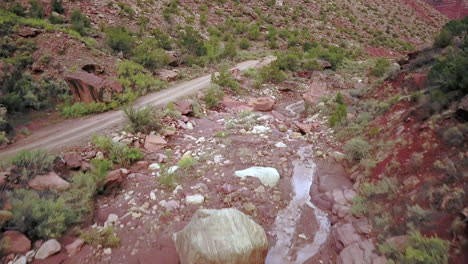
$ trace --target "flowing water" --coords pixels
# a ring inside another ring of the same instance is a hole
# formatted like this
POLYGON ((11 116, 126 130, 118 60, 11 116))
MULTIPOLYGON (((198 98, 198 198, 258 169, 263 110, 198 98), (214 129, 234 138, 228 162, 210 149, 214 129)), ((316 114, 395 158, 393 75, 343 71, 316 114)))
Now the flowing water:
POLYGON ((294 170, 292 178, 293 198, 287 207, 280 211, 277 216, 274 223, 273 234, 277 239, 276 244, 269 250, 265 264, 301 264, 317 254, 327 239, 330 231, 330 222, 327 214, 321 210, 311 202, 310 189, 315 179, 316 164, 312 161, 313 153, 312 145, 300 148, 298 152, 300 159, 293 161, 294 170), (305 206, 311 207, 314 214, 306 217, 315 217, 318 227, 314 234, 304 234, 309 238, 314 238, 308 243, 303 243, 299 246, 292 244, 295 240, 296 230, 296 226, 303 213, 305 206))

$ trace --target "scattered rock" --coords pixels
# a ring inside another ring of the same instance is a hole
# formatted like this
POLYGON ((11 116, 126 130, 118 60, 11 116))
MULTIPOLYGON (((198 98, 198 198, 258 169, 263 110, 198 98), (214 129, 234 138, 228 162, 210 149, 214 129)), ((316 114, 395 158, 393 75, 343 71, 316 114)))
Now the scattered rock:
POLYGON ((38 29, 33 28, 29 27, 21 27, 18 31, 18 35, 25 38, 33 38, 37 36, 41 31, 38 29))
POLYGON ((299 83, 295 81, 285 81, 281 83, 281 84, 278 88, 278 90, 283 91, 295 91, 299 85, 301 83, 299 83))
POLYGON ((334 151, 332 154, 333 158, 338 162, 340 162, 344 160, 345 156, 345 154, 338 151, 334 151))
POLYGON ((302 133, 306 134, 311 132, 313 128, 313 125, 309 123, 310 124, 306 124, 298 122, 294 122, 294 124, 302 133))
POLYGON ((112 249, 110 248, 105 248, 103 251, 103 253, 107 255, 111 255, 112 253, 112 249))
POLYGON ((254 111, 269 111, 273 110, 273 107, 275 103, 275 100, 269 97, 258 97, 260 98, 255 98, 250 100, 249 103, 253 108, 254 111))
POLYGON ((403 185, 406 187, 412 187, 417 185, 421 181, 415 176, 413 175, 407 178, 403 181, 403 185))
POLYGON ((166 146, 167 142, 161 136, 157 135, 148 135, 150 136, 146 136, 144 147, 146 151, 153 152, 163 149, 166 146))
POLYGON ((159 204, 164 207, 166 211, 172 211, 180 208, 180 203, 178 201, 172 200, 167 201, 167 202, 164 200, 159 203, 159 204))
POLYGON ((280 178, 280 176, 278 172, 275 168, 267 167, 261 167, 256 166, 243 170, 239 171, 235 171, 235 176, 239 177, 244 180, 247 176, 258 178, 262 183, 263 184, 270 187, 275 187, 277 184, 280 178))
POLYGON ((189 195, 185 197, 186 204, 194 205, 198 205, 203 203, 205 199, 203 195, 199 194, 194 194, 196 195, 189 195))
POLYGON ((368 240, 356 242, 348 246, 341 251, 337 260, 337 264, 371 264, 372 258, 377 256, 373 252, 375 248, 373 244, 368 240))
POLYGON ((85 242, 84 241, 84 240, 78 238, 73 242, 64 247, 65 248, 69 256, 72 256, 78 253, 81 249, 85 242))
POLYGON ((351 223, 348 223, 340 225, 336 228, 337 236, 337 240, 341 242, 343 244, 344 248, 353 243, 361 240, 360 236, 357 233, 354 227, 351 223))
POLYGON ((45 259, 52 255, 53 255, 61 250, 61 246, 59 242, 55 239, 51 239, 47 241, 39 248, 39 249, 36 254, 35 258, 41 260, 45 259))
POLYGON ((275 147, 280 148, 285 148, 288 146, 286 144, 282 142, 279 142, 275 144, 275 147))
POLYGON ((68 182, 64 180, 54 172, 49 172, 48 174, 42 175, 37 176, 28 182, 28 186, 33 189, 36 190, 47 190, 64 191, 70 188, 71 184, 68 182))
POLYGON ((30 250, 31 248, 31 242, 26 236, 19 232, 11 230, 9 230, 3 233, 1 241, 0 239, 0 244, 3 245, 2 251, 7 254, 11 253, 16 254, 24 254, 30 250))
POLYGON ((220 210, 208 209, 198 209, 187 226, 182 230, 174 234, 173 238, 181 263, 228 263, 263 264, 265 260, 268 249, 268 243, 266 234, 262 227, 257 224, 246 215, 234 208, 229 208, 220 210))
POLYGON ((155 171, 153 170, 158 170, 160 169, 160 165, 157 163, 153 163, 149 165, 148 168, 150 170, 155 171))
POLYGON ((68 152, 70 153, 66 153, 63 158, 68 168, 73 169, 77 169, 81 167, 82 162, 82 158, 80 154, 76 152, 68 152))

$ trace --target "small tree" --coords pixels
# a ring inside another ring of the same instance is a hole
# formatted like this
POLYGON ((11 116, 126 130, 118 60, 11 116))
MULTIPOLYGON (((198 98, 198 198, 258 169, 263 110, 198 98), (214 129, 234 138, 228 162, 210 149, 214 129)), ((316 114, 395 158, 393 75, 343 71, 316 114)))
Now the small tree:
POLYGON ((120 26, 116 26, 118 27, 111 27, 107 29, 106 38, 106 44, 114 50, 116 51, 120 51, 126 54, 130 53, 134 45, 134 41, 132 32, 124 27, 120 26))

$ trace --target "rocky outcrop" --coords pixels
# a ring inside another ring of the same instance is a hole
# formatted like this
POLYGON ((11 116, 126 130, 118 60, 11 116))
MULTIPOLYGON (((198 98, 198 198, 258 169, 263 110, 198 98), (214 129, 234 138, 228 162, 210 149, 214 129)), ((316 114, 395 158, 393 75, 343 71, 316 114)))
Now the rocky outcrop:
POLYGON ((23 254, 27 252, 31 249, 31 242, 26 236, 19 232, 10 230, 4 232, 0 241, 1 245, 3 246, 2 251, 7 254, 11 253, 16 254, 23 254))
POLYGON ((273 110, 273 107, 275 103, 275 100, 269 97, 261 97, 257 98, 254 98, 249 101, 249 105, 251 105, 252 106, 254 111, 262 111, 264 112, 273 110))
POLYGON ((68 83, 75 100, 87 103, 96 102, 110 102, 112 98, 112 94, 117 93, 123 92, 122 84, 115 80, 103 79, 91 73, 80 71, 67 75, 64 80, 68 83))
POLYGON ((266 234, 263 228, 246 215, 234 208, 228 208, 219 210, 211 209, 201 209, 196 212, 187 226, 182 230, 173 235, 173 239, 182 264, 209 263, 253 264, 263 264, 267 255, 268 245, 266 234))
POLYGON ((28 182, 28 186, 33 189, 36 190, 45 190, 64 191, 70 188, 70 183, 64 180, 54 172, 50 172, 50 173, 43 175, 41 175, 37 176, 28 182))
POLYGON ((82 159, 80 153, 76 152, 71 152, 64 154, 64 155, 63 159, 68 168, 72 169, 76 169, 81 167, 82 159))
POLYGON ((465 0, 424 0, 434 8, 451 19, 460 19, 468 15, 468 5, 465 0))

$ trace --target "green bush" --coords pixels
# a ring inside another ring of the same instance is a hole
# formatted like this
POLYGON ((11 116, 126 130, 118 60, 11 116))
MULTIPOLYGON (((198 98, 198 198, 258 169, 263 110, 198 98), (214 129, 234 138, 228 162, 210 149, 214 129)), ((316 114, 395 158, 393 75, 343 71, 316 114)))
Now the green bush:
POLYGON ((240 49, 245 50, 249 49, 251 45, 248 39, 244 38, 242 38, 239 43, 239 47, 240 49))
POLYGON ((65 105, 61 107, 61 115, 67 118, 79 117, 88 115, 92 114, 105 112, 112 109, 112 105, 100 102, 94 102, 87 104, 82 102, 78 102, 71 105, 65 105))
POLYGON ((45 152, 40 150, 34 151, 22 151, 16 154, 11 160, 12 165, 16 166, 16 171, 19 173, 22 180, 26 181, 32 178, 33 176, 49 172, 53 167, 56 157, 45 152))
POLYGON ((222 87, 229 88, 235 92, 237 93, 240 92, 240 86, 238 82, 233 77, 228 67, 221 67, 221 68, 218 75, 213 74, 211 78, 211 81, 216 84, 222 87))
POLYGON ((95 146, 102 151, 114 162, 123 166, 127 166, 139 160, 143 159, 144 155, 140 149, 129 147, 122 143, 115 142, 110 138, 103 136, 93 136, 92 141, 95 146))
POLYGON ((179 37, 179 44, 184 52, 191 55, 202 56, 206 55, 206 47, 204 46, 204 42, 203 38, 198 31, 197 31, 193 28, 189 26, 187 26, 180 32, 179 37))
POLYGON ((151 30, 151 34, 156 42, 157 43, 157 47, 167 50, 171 50, 172 48, 172 44, 171 37, 165 32, 158 28, 155 28, 151 30))
POLYGON ((122 26, 119 26, 115 27, 111 27, 107 29, 106 34, 106 44, 113 49, 113 50, 122 52, 125 54, 129 54, 132 50, 134 46, 135 41, 133 38, 133 33, 129 30, 126 28, 122 26))
POLYGON ((51 24, 63 24, 64 22, 63 18, 59 16, 52 15, 51 14, 48 18, 51 24))
POLYGON ((347 113, 347 109, 346 105, 342 104, 339 104, 336 108, 332 114, 328 119, 331 126, 333 127, 337 125, 341 125, 346 121, 347 113))
POLYGON ((152 74, 146 71, 143 66, 139 64, 129 60, 123 60, 117 64, 117 68, 119 80, 127 90, 135 90, 138 94, 143 95, 147 94, 149 92, 154 92, 165 88, 166 83, 158 79, 154 78, 152 74))
POLYGON ((207 89, 204 97, 204 101, 207 107, 211 109, 217 107, 224 96, 224 93, 220 87, 216 85, 212 85, 211 87, 207 89))
POLYGON ((370 154, 371 146, 366 141, 359 137, 350 140, 345 144, 344 149, 348 160, 353 161, 359 161, 364 158, 368 157, 370 154))
POLYGON ((44 8, 42 4, 42 3, 37 0, 32 0, 28 3, 30 3, 30 8, 29 15, 32 17, 36 18, 40 18, 40 19, 44 18, 44 8))
POLYGON ((164 49, 158 47, 158 42, 154 39, 147 39, 135 49, 135 61, 139 63, 149 69, 154 70, 166 66, 170 61, 170 56, 166 53, 164 49))
POLYGON ((289 50, 289 51, 285 53, 278 56, 277 64, 280 69, 283 70, 297 71, 299 69, 300 61, 300 56, 297 52, 289 50))
POLYGON ((20 3, 16 3, 12 5, 8 10, 12 13, 16 15, 24 17, 26 14, 26 10, 20 3))
POLYGON ((162 126, 159 115, 152 106, 148 106, 143 108, 138 109, 133 107, 124 108, 124 112, 127 118, 130 121, 133 132, 137 132, 148 133, 152 131, 158 131, 162 126))
POLYGON ((234 41, 231 39, 224 45, 224 49, 222 55, 222 57, 227 58, 231 58, 231 59, 236 57, 237 55, 237 49, 234 41))
POLYGON ((65 10, 63 7, 62 2, 61 0, 52 0, 52 11, 59 13, 59 14, 63 14, 65 10))
POLYGON ((195 164, 196 166, 197 161, 196 159, 190 156, 184 156, 178 161, 178 165, 181 169, 188 170, 194 166, 195 164))
POLYGON ((248 38, 251 40, 256 41, 254 40, 259 40, 261 35, 260 29, 258 25, 254 25, 252 26, 251 26, 248 32, 248 38))
POLYGON ((80 35, 85 36, 90 27, 90 21, 87 17, 78 10, 74 10, 71 14, 70 19, 70 21, 72 25, 72 29, 79 33, 80 35))
POLYGON ((9 196, 12 206, 12 211, 13 215, 9 223, 20 231, 26 233, 31 238, 47 239, 60 237, 67 229, 70 225, 75 223, 77 218, 73 211, 69 208, 63 199, 51 197, 49 198, 40 197, 36 192, 29 190, 21 189, 17 189, 9 196))
POLYGON ((286 74, 280 68, 277 63, 276 64, 275 62, 270 65, 262 68, 259 73, 260 73, 260 76, 262 83, 267 82, 275 83, 279 83, 285 80, 286 80, 286 74))
POLYGON ((378 58, 375 62, 375 64, 373 68, 370 72, 371 75, 377 77, 382 77, 388 70, 390 66, 390 62, 385 58, 378 58))
POLYGON ((449 30, 445 29, 442 29, 441 31, 436 37, 434 41, 434 47, 439 48, 444 48, 450 45, 452 42, 453 35, 452 34, 449 30))
POLYGON ((163 10, 163 16, 166 20, 170 22, 173 14, 179 14, 178 5, 179 5, 179 1, 177 0, 171 0, 167 6, 163 10))
POLYGON ((463 146, 465 139, 463 132, 458 127, 454 126, 447 129, 443 132, 443 138, 446 143, 452 146, 463 146))
POLYGON ((116 234, 114 229, 112 226, 108 226, 101 229, 100 230, 96 228, 92 228, 88 231, 84 232, 81 232, 80 237, 82 239, 87 243, 92 245, 96 247, 101 246, 105 248, 114 248, 119 247, 120 243, 120 239, 116 234))

